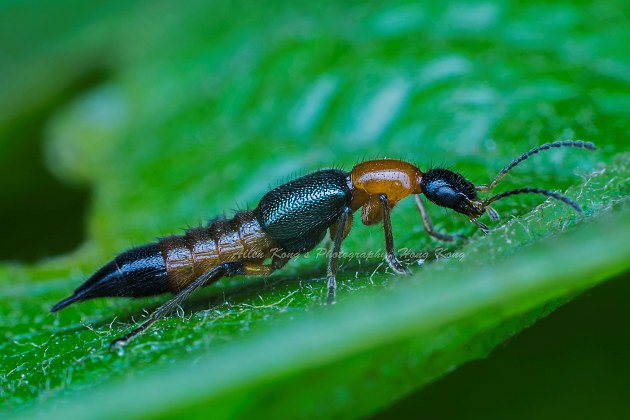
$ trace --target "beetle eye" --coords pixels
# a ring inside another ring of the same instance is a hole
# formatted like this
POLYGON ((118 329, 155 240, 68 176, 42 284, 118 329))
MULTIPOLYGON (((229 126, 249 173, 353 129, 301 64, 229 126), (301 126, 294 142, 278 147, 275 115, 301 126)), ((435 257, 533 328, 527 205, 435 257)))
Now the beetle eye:
POLYGON ((442 206, 453 209, 457 206, 460 200, 460 193, 459 193, 449 186, 441 186, 435 193, 436 203, 442 206))

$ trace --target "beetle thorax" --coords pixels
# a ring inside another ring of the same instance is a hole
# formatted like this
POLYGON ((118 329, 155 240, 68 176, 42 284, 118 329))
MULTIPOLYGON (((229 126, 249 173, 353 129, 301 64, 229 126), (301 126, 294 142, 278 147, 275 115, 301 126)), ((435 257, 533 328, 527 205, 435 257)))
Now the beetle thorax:
POLYGON ((409 163, 400 160, 388 159, 382 159, 362 162, 354 167, 350 174, 354 194, 353 208, 358 208, 370 197, 378 196, 381 194, 385 194, 392 205, 412 194, 418 194, 422 192, 420 185, 420 181, 422 177, 422 173, 419 168, 409 163))

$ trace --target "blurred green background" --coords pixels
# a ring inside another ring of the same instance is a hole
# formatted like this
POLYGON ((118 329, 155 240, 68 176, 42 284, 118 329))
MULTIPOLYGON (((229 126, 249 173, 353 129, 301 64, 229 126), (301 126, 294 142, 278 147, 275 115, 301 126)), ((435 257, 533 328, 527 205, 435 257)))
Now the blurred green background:
MULTIPOLYGON (((186 320, 174 316, 121 358, 101 347, 164 299, 92 301, 54 317, 47 312, 52 303, 71 292, 85 277, 118 252, 240 208, 253 208, 264 192, 290 178, 329 166, 349 168, 363 159, 387 156, 406 159, 424 168, 442 165, 458 169, 474 183, 485 183, 512 158, 534 146, 558 139, 584 139, 598 144, 596 155, 582 150, 552 151, 520 166, 500 187, 537 186, 567 191, 585 207, 586 222, 561 206, 545 205, 529 212, 543 200, 525 196, 496 205, 508 227, 485 239, 464 218, 436 208, 430 212, 439 230, 460 232, 471 239, 452 248, 467 251, 466 266, 430 260, 434 275, 446 270, 468 275, 548 240, 556 234, 607 215, 627 213, 630 94, 630 4, 624 0, 584 1, 333 2, 155 1, 57 1, 0 1, 0 221, 1 369, 2 410, 28 410, 60 404, 79 404, 83 394, 101 385, 127 383, 242 340, 252 331, 264 333, 292 320, 320 316, 325 262, 321 257, 296 261, 270 280, 229 280, 185 304, 186 320)), ((492 338, 466 344, 459 358, 444 360, 426 378, 414 380, 411 368, 400 391, 376 374, 373 386, 396 389, 370 408, 338 390, 335 403, 322 416, 419 415, 435 418, 627 417, 630 413, 630 374, 624 350, 630 342, 626 297, 630 295, 624 268, 611 281, 593 289, 505 343, 487 359, 457 367, 466 360, 482 357, 497 345, 574 295, 560 295, 521 318, 492 338)), ((401 286, 377 260, 343 262, 339 307, 356 291, 359 299, 401 286)), ((424 235, 412 202, 403 202, 392 217, 397 247, 431 251, 440 246, 424 235)), ((382 248, 382 230, 356 225, 344 248, 360 251, 382 248)), ((617 258, 618 267, 626 267, 628 258, 617 258)), ((630 257, 627 245, 619 254, 630 257)))

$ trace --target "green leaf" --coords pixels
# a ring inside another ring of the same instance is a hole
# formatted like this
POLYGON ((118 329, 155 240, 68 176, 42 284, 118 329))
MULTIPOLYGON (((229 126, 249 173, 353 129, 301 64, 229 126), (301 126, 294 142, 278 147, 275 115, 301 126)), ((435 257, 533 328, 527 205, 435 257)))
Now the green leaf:
MULTIPOLYGON (((0 264, 0 326, 4 340, 0 345, 0 413, 75 418, 201 416, 232 416, 364 417, 471 360, 485 356, 497 345, 584 290, 628 270, 630 249, 626 237, 630 226, 627 141, 630 53, 608 40, 630 38, 617 2, 594 5, 495 2, 428 5, 402 2, 374 5, 193 2, 176 6, 146 1, 129 10, 123 2, 98 2, 88 8, 73 0, 55 4, 2 4, 0 13, 14 18, 0 28, 3 50, 21 53, 0 57, 4 76, 0 81, 0 148, 6 201, 38 184, 21 149, 38 123, 46 166, 59 180, 91 189, 85 241, 76 251, 30 264, 16 262, 0 264), (48 309, 116 253, 236 208, 252 208, 268 189, 298 174, 329 166, 350 167, 360 159, 384 156, 406 158, 424 169, 441 162, 456 169, 477 184, 487 182, 503 165, 531 147, 560 138, 579 138, 597 143, 597 153, 574 149, 548 151, 519 166, 500 185, 501 191, 515 186, 537 186, 565 191, 585 208, 583 217, 561 204, 525 196, 496 203, 502 219, 486 237, 457 214, 433 208, 430 212, 438 230, 461 233, 468 239, 446 246, 426 237, 411 199, 400 203, 393 215, 395 242, 414 275, 406 277, 393 276, 380 256, 354 254, 383 250, 383 228, 355 225, 344 246, 337 305, 324 305, 326 258, 314 251, 267 278, 231 278, 198 292, 184 304, 183 316, 171 315, 117 354, 106 346, 166 299, 103 299, 72 306, 55 316, 48 309)), ((13 248, 57 241, 29 230, 28 222, 16 221, 21 235, 11 238, 13 248)), ((30 203, 49 224, 65 219, 54 218, 55 197, 32 194, 30 203)))
MULTIPOLYGON (((442 270, 434 265, 397 284, 392 290, 376 293, 358 293, 338 306, 316 314, 301 314, 231 345, 215 349, 209 354, 127 383, 106 386, 83 397, 81 404, 60 409, 56 414, 69 418, 204 416, 209 406, 219 418, 246 417, 254 415, 311 417, 322 416, 361 416, 388 403, 402 393, 429 381, 467 360, 485 355, 495 345, 549 311, 568 296, 628 269, 630 262, 625 233, 630 226, 630 211, 564 235, 532 247, 497 264, 470 271, 459 265, 452 270, 442 270), (138 401, 152 401, 148 406, 138 401)), ((292 309, 294 305, 279 301, 261 308, 292 309)), ((149 353, 164 345, 158 341, 140 351, 149 353)), ((104 351, 97 351, 89 357, 108 358, 104 351)), ((123 358, 138 354, 137 346, 131 354, 114 356, 123 358)), ((47 406, 41 417, 51 415, 47 406)))

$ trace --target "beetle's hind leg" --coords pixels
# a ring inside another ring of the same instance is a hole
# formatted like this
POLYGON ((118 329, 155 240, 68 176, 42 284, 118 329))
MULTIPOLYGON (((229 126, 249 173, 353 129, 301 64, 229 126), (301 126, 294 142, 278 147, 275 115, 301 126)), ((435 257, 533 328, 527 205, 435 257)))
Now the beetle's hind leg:
POLYGON ((189 296, 193 292, 197 289, 203 286, 217 281, 222 277, 228 275, 235 275, 242 274, 244 270, 244 263, 231 262, 229 263, 224 263, 211 269, 192 282, 171 299, 154 311, 149 318, 136 328, 123 336, 116 339, 111 343, 110 347, 126 344, 129 340, 148 328, 172 310, 189 296))
POLYGON ((395 254, 391 221, 390 210, 387 196, 384 193, 378 196, 382 203, 383 213, 383 219, 385 236, 386 254, 386 259, 392 269, 398 274, 410 274, 410 270, 404 266, 397 258, 395 254))
POLYGON ((232 262, 224 263, 208 271, 195 280, 181 291, 177 295, 154 311, 149 318, 139 326, 127 334, 113 341, 110 346, 124 345, 132 338, 145 330, 171 311, 197 289, 204 286, 215 282, 224 276, 247 275, 260 275, 264 276, 269 275, 286 264, 289 259, 278 259, 274 257, 270 265, 266 265, 250 262, 232 262))
POLYGON ((330 257, 327 271, 328 279, 328 284, 327 303, 331 304, 335 302, 336 290, 336 275, 338 268, 338 258, 342 241, 348 235, 352 222, 352 210, 348 207, 344 207, 343 211, 338 221, 334 230, 331 227, 331 235, 334 231, 334 243, 332 253, 330 257))

